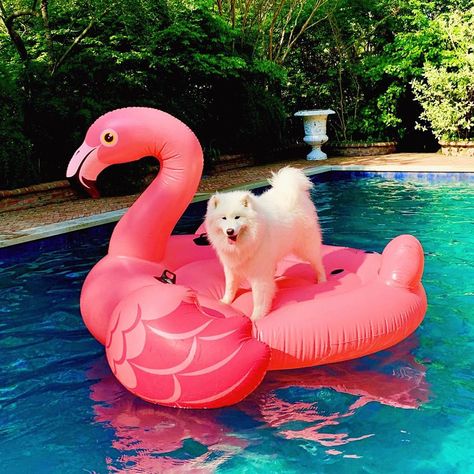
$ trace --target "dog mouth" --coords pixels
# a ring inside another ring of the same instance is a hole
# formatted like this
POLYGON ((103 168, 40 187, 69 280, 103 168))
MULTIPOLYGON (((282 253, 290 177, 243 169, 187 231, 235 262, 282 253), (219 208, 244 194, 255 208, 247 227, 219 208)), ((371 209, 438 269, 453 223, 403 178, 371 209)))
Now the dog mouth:
POLYGON ((234 235, 232 235, 227 237, 228 239, 229 244, 233 245, 234 244, 236 243, 238 235, 236 234, 234 235))

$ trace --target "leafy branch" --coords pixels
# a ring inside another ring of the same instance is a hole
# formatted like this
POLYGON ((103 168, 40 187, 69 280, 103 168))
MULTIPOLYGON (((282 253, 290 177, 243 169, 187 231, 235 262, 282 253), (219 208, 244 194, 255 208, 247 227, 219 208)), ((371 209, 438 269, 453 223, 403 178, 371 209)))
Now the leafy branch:
POLYGON ((22 17, 29 16, 37 16, 38 13, 34 10, 36 2, 33 3, 33 8, 31 9, 19 10, 9 14, 8 13, 4 5, 2 0, 0 0, 0 18, 4 24, 10 38, 20 57, 23 62, 27 62, 29 60, 29 56, 25 44, 23 40, 17 31, 14 24, 15 20, 22 17))
POLYGON ((41 18, 43 32, 46 48, 51 76, 53 76, 64 63, 82 40, 89 32, 112 8, 113 4, 104 9, 100 15, 95 18, 92 18, 82 31, 75 37, 59 58, 55 59, 54 48, 48 9, 49 0, 40 0, 39 11, 38 10, 37 0, 33 1, 31 9, 25 9, 19 10, 9 13, 6 8, 2 0, 0 0, 0 17, 17 52, 23 62, 28 62, 30 57, 25 42, 18 32, 15 26, 15 21, 23 17, 30 17, 41 18))
POLYGON ((289 54, 307 30, 313 28, 328 16, 323 15, 315 19, 317 13, 322 11, 323 7, 330 3, 329 0, 226 0, 216 0, 218 14, 227 20, 233 28, 239 28, 242 35, 242 40, 245 38, 254 43, 254 50, 269 60, 281 64, 285 62, 289 54))
POLYGON ((51 75, 54 75, 62 64, 64 63, 71 53, 88 33, 96 23, 108 13, 112 9, 112 5, 110 5, 96 18, 91 19, 88 25, 82 30, 80 34, 76 36, 70 45, 54 64, 51 71, 51 75))

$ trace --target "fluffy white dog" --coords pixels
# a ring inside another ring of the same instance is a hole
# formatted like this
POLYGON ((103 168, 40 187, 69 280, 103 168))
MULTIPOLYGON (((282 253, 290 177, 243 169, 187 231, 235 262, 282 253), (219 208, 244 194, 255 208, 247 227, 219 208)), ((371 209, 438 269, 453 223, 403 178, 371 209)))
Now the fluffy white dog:
POLYGON ((277 263, 288 254, 292 254, 310 263, 314 269, 318 283, 326 281, 326 274, 322 263, 321 250, 322 238, 315 207, 310 198, 309 191, 313 185, 300 169, 285 167, 279 171, 269 180, 272 187, 260 196, 256 196, 249 191, 236 191, 214 194, 208 202, 205 224, 209 239, 223 265, 225 276, 225 292, 221 302, 228 304, 232 302, 242 281, 247 278, 253 293, 253 311, 250 319, 255 321, 265 316, 270 310, 276 287, 274 279, 277 263))

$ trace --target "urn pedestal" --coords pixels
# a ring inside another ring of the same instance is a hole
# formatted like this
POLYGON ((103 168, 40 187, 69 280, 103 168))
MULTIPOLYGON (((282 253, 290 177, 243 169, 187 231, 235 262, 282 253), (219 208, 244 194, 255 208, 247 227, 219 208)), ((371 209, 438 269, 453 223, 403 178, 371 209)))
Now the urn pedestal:
POLYGON ((332 110, 328 109, 329 110, 304 110, 296 112, 294 115, 299 117, 303 117, 303 122, 305 134, 303 140, 312 147, 312 151, 307 156, 307 160, 322 160, 327 159, 327 155, 321 150, 321 145, 328 141, 328 137, 326 134, 327 119, 328 115, 336 113, 332 110))

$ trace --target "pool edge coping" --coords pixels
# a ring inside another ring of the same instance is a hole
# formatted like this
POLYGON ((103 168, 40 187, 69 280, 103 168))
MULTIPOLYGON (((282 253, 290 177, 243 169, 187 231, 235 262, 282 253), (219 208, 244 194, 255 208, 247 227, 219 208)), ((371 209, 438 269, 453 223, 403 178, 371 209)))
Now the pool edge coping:
MULTIPOLYGON (((46 238, 107 224, 117 222, 125 213, 130 207, 125 208, 93 215, 71 219, 59 222, 30 228, 16 232, 17 237, 5 239, 0 239, 0 248, 4 248, 46 238)), ((467 169, 462 169, 454 170, 450 167, 435 165, 429 166, 405 165, 401 166, 391 165, 319 165, 301 169, 307 176, 311 176, 336 171, 348 171, 417 173, 473 173, 473 170, 467 169)), ((242 190, 249 190, 268 185, 268 180, 265 179, 250 183, 242 184, 233 187, 225 188, 225 191, 242 190)), ((199 202, 207 200, 214 192, 197 192, 191 202, 192 203, 199 202)))

